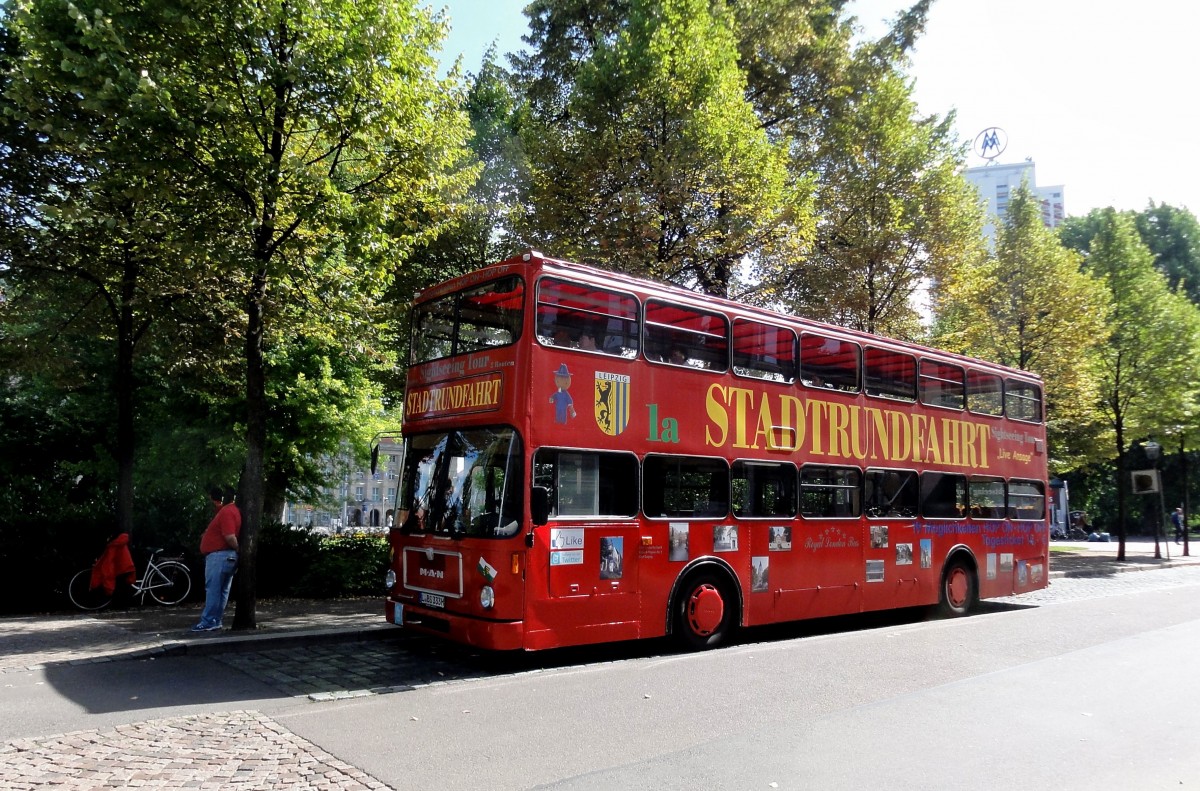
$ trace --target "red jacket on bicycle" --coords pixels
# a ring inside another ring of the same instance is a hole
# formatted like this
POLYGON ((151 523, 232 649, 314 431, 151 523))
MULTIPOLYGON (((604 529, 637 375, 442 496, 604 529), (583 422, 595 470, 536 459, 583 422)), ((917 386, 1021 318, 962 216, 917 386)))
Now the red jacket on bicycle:
POLYGON ((112 595, 118 580, 132 584, 136 577, 136 571, 129 547, 129 534, 121 533, 110 541, 101 555, 93 566, 90 583, 90 589, 102 588, 106 595, 112 595))

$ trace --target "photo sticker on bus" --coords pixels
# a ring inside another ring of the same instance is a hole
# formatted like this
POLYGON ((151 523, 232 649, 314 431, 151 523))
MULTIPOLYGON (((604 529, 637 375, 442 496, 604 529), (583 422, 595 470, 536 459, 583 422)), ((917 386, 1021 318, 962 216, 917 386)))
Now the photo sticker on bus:
POLYGON ((885 561, 881 560, 868 560, 866 563, 866 582, 870 583, 875 582, 883 582, 885 579, 885 561))
POLYGON ((738 527, 734 525, 718 525, 713 527, 713 552, 734 552, 738 551, 738 527))
POLYGON ((601 538, 600 547, 600 578, 612 580, 623 578, 623 537, 617 536, 607 536, 601 538))
POLYGON ((756 556, 752 558, 751 575, 751 592, 765 592, 769 590, 769 564, 770 560, 769 556, 756 556))
POLYGON ((669 523, 669 553, 668 557, 670 561, 685 561, 689 559, 689 523, 669 523))

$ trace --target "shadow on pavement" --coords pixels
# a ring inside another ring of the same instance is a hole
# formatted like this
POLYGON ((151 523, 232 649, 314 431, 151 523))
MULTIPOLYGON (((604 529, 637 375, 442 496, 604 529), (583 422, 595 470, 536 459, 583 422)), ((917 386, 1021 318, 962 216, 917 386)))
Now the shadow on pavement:
POLYGON ((275 698, 282 694, 268 684, 210 659, 190 657, 172 657, 69 664, 47 664, 43 671, 45 679, 58 693, 91 714, 121 712, 195 705, 199 706, 275 698))
MULTIPOLYGON (((489 652, 396 630, 394 639, 292 646, 203 656, 154 656, 88 663, 49 663, 44 667, 45 679, 61 694, 93 714, 182 706, 242 703, 255 700, 300 697, 321 700, 403 692, 435 685, 681 653, 674 642, 665 638, 529 652, 489 652)), ((739 630, 732 644, 736 646, 882 628, 931 619, 929 607, 830 618, 739 630)))

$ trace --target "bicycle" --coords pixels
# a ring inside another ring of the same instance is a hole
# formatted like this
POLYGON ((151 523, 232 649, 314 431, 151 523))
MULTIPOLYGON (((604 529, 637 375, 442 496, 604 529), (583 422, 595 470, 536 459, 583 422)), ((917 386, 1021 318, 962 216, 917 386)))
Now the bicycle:
MULTIPOLYGON (((153 600, 163 605, 175 605, 185 600, 191 590, 191 571, 179 558, 165 558, 156 562, 157 555, 164 550, 152 549, 144 574, 133 583, 132 594, 138 596, 139 604, 144 603, 145 594, 149 594, 153 600)), ((90 611, 103 609, 111 603, 112 595, 101 588, 91 589, 92 567, 79 571, 72 579, 68 588, 69 599, 79 610, 90 611)))

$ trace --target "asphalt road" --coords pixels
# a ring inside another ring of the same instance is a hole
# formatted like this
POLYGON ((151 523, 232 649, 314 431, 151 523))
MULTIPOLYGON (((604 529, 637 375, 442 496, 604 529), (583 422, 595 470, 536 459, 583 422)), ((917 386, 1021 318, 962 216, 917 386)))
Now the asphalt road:
POLYGON ((248 758, 240 766, 242 787, 278 787, 306 766, 317 766, 331 788, 388 787, 403 789, 777 789, 946 788, 1174 789, 1200 786, 1200 753, 1191 745, 1200 728, 1200 682, 1190 670, 1200 652, 1200 566, 1057 582, 1046 591, 1016 602, 987 603, 974 617, 929 621, 915 615, 844 619, 745 633, 737 645, 701 654, 676 654, 659 642, 516 656, 491 656, 424 640, 293 649, 285 656, 186 657, 62 666, 0 676, 0 785, 11 787, 54 770, 55 751, 78 745, 80 729, 90 732, 83 745, 98 755, 79 772, 104 770, 134 754, 155 756, 146 739, 161 741, 173 757, 169 767, 199 778, 217 776, 241 742, 268 745, 276 763, 248 758), (252 774, 266 764, 273 774, 252 774))

